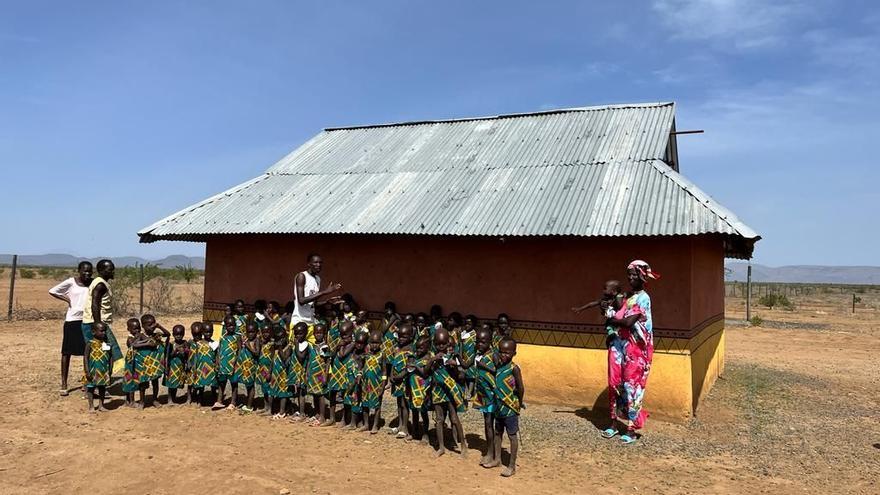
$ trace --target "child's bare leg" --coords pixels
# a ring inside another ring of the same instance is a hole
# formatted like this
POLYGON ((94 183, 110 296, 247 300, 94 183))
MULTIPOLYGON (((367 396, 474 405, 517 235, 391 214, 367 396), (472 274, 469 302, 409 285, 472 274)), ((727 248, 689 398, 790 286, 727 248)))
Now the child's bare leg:
POLYGON ((215 397, 215 402, 213 407, 223 407, 224 405, 223 403, 225 399, 226 380, 220 380, 219 383, 218 393, 215 397))
POLYGON ((518 438, 518 433, 512 433, 508 435, 510 442, 510 454, 509 463, 502 472, 501 476, 507 477, 514 476, 516 469, 516 461, 519 443, 518 438))
POLYGON ((415 438, 415 436, 419 433, 420 429, 420 415, 418 410, 414 409, 410 409, 412 416, 412 428, 407 436, 406 435, 405 441, 409 441, 415 438))
POLYGON ((502 444, 503 440, 503 428, 500 431, 495 429, 494 436, 493 448, 494 452, 494 459, 489 463, 483 465, 483 467, 489 468, 493 468, 501 465, 502 444))
POLYGON ((263 410, 260 414, 262 415, 271 416, 273 405, 272 397, 269 395, 265 395, 264 398, 264 406, 263 410))
POLYGON ((438 442, 438 448, 435 452, 435 457, 439 457, 445 454, 445 438, 444 432, 445 428, 444 411, 445 404, 435 404, 434 408, 435 418, 435 432, 438 442))
POLYGON ((153 407, 162 407, 158 400, 159 390, 159 378, 151 380, 153 394, 153 398, 152 403, 153 407))
POLYGON ((399 398, 400 403, 399 408, 399 429, 398 438, 401 438, 401 432, 406 440, 413 439, 409 431, 409 409, 403 403, 403 397, 399 398))
POLYGON ((373 418, 372 428, 371 428, 369 433, 374 434, 378 433, 379 429, 379 424, 381 416, 381 401, 378 407, 376 409, 373 418))
POLYGON ((94 388, 87 386, 86 390, 86 394, 88 402, 88 413, 95 413, 96 411, 94 404, 94 388))
POLYGON ((236 408, 238 405, 238 384, 230 381, 230 403, 229 408, 232 409, 236 408))
POLYGON ((484 432, 487 446, 485 454, 481 459, 480 464, 485 467, 492 467, 486 465, 491 463, 495 460, 494 441, 494 427, 492 423, 492 415, 488 413, 483 413, 484 423, 484 432))
POLYGON ((356 431, 363 432, 369 430, 370 422, 370 409, 363 406, 361 413, 359 413, 359 422, 360 426, 356 431))
POLYGON ((145 400, 145 396, 146 384, 142 384, 138 389, 138 402, 136 406, 139 410, 144 408, 145 400))
POLYGON ((106 386, 98 386, 99 401, 97 411, 107 411, 104 404, 106 395, 106 386))
POLYGON ((463 427, 457 412, 453 403, 449 403, 449 413, 453 428, 453 432, 457 434, 454 435, 456 443, 459 445, 461 457, 467 457, 467 452, 466 437, 464 436, 463 427))
POLYGON ((420 442, 425 445, 429 444, 429 436, 428 438, 429 426, 428 411, 425 407, 420 410, 423 426, 421 432, 420 442))
POLYGON ((253 410, 253 403, 255 392, 255 388, 253 385, 246 387, 246 393, 247 395, 246 402, 248 409, 253 410))
POLYGON ((336 395, 336 391, 329 391, 329 398, 328 417, 326 421, 321 426, 331 426, 335 424, 335 417, 336 395))

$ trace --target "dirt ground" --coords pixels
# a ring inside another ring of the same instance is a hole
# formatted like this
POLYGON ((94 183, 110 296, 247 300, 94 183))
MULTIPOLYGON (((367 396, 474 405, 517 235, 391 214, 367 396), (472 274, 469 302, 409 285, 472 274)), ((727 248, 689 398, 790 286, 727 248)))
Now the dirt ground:
MULTIPOLYGON (((64 398, 58 395, 58 354, 61 320, 0 322, 0 377, 4 377, 0 401, 6 412, 0 416, 0 476, 2 493, 268 493, 415 493, 433 491, 461 493, 852 493, 880 494, 880 404, 877 398, 880 333, 876 310, 853 315, 802 308, 792 311, 760 311, 766 327, 727 326, 727 370, 697 410, 697 417, 683 425, 649 420, 644 436, 636 446, 600 439, 596 425, 604 415, 577 408, 530 404, 521 418, 522 444, 516 477, 505 479, 479 466, 482 424, 474 412, 467 413, 465 427, 470 445, 469 459, 450 454, 435 460, 429 447, 401 442, 383 433, 372 435, 311 427, 233 412, 182 407, 136 410, 121 407, 119 396, 111 398, 109 412, 91 416, 77 391, 64 398)), ((742 310, 742 301, 729 301, 728 318, 742 310)), ((162 318, 165 323, 188 322, 198 316, 162 318)), ((81 363, 74 357, 73 370, 81 363)))

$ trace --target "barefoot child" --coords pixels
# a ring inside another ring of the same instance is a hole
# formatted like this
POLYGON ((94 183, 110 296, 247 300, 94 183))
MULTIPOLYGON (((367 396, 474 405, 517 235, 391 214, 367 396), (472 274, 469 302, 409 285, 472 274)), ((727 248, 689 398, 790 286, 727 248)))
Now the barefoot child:
POLYGON ((293 355, 290 360, 290 365, 289 384, 297 401, 297 410, 294 414, 291 420, 297 422, 305 419, 305 399, 307 384, 307 372, 310 344, 307 340, 308 336, 309 324, 301 321, 293 325, 293 333, 295 341, 293 349, 293 355))
POLYGON ((524 388, 520 368, 511 361, 516 354, 516 343, 512 338, 506 337, 499 342, 499 348, 494 390, 496 406, 494 413, 495 421, 495 439, 494 443, 495 459, 483 467, 494 467, 501 464, 502 445, 504 432, 506 431, 510 440, 510 454, 508 464, 502 472, 500 476, 508 477, 515 474, 517 453, 519 445, 518 435, 519 427, 519 414, 523 404, 524 388))
POLYGON ((256 380, 258 361, 260 357, 261 349, 256 324, 252 322, 247 322, 245 328, 244 339, 240 347, 232 380, 232 407, 238 406, 238 384, 244 385, 246 389, 246 404, 240 408, 244 411, 253 412, 254 387, 256 380))
POLYGON ((486 440, 486 452, 481 459, 480 464, 484 467, 493 463, 495 459, 493 414, 495 409, 495 399, 494 395, 496 364, 497 356, 492 350, 493 332, 487 328, 480 328, 476 333, 475 355, 473 360, 473 364, 469 369, 474 370, 475 384, 472 404, 475 409, 482 413, 484 424, 484 432, 486 440))
POLYGON ((445 453, 444 431, 445 427, 445 418, 448 414, 456 434, 454 438, 461 439, 460 453, 463 458, 467 456, 463 430, 458 413, 464 411, 464 400, 461 387, 456 378, 461 378, 460 361, 457 356, 450 354, 450 336, 447 329, 440 327, 434 333, 434 346, 436 353, 432 358, 429 366, 432 371, 431 401, 434 407, 436 436, 438 441, 438 449, 435 454, 438 458, 445 453))
POLYGON ((349 373, 348 366, 349 361, 354 348, 353 336, 352 335, 354 326, 352 322, 347 320, 343 320, 340 324, 340 342, 337 348, 333 352, 333 357, 330 364, 328 372, 329 377, 328 382, 329 398, 329 417, 325 425, 329 426, 335 424, 335 407, 338 399, 344 399, 345 392, 349 389, 351 377, 349 373))
POLYGON ((122 389, 125 394, 125 405, 129 407, 134 407, 134 394, 139 391, 140 381, 138 371, 140 367, 138 354, 132 344, 140 338, 141 330, 139 321, 135 319, 136 324, 132 324, 130 320, 126 323, 129 334, 127 341, 127 351, 124 357, 124 372, 122 389))
MULTIPOLYGON (((228 316, 224 318, 224 333, 219 342, 217 364, 217 379, 219 391, 215 404, 211 407, 216 410, 224 408, 225 394, 227 382, 231 382, 235 369, 241 343, 241 338, 236 333, 236 322, 234 316, 228 316)), ((230 386, 233 397, 229 405, 229 409, 234 409, 234 403, 235 387, 230 386)))
POLYGON ((154 316, 150 314, 146 314, 141 317, 141 325, 146 336, 152 339, 153 348, 143 354, 143 369, 152 386, 153 396, 151 406, 158 408, 162 405, 158 402, 159 384, 160 378, 165 374, 165 358, 168 341, 170 334, 165 328, 158 324, 154 316))
MULTIPOLYGON (((604 289, 599 299, 588 302, 581 306, 571 308, 575 313, 579 313, 587 309, 594 307, 598 307, 604 319, 613 318, 618 310, 622 307, 624 302, 628 296, 621 288, 620 282, 616 280, 609 280, 605 282, 604 289)), ((617 335, 617 328, 611 325, 606 325, 606 347, 610 346, 612 342, 617 335)))
POLYGON ((190 327, 191 339, 188 343, 189 349, 189 354, 187 362, 187 383, 188 387, 187 400, 187 405, 201 404, 201 389, 197 387, 198 375, 198 349, 201 338, 201 322, 193 322, 190 327))
POLYGON ((88 402, 88 412, 93 413, 100 411, 106 411, 104 404, 106 387, 110 385, 111 379, 111 347, 106 341, 106 325, 102 322, 96 322, 92 328, 92 338, 89 342, 87 352, 85 353, 87 382, 86 387, 88 402), (94 405, 94 394, 97 388, 99 401, 97 409, 94 405))
POLYGON ((258 328, 260 328, 260 355, 258 363, 257 383, 259 384, 262 393, 264 406, 261 415, 270 415, 272 406, 270 388, 272 364, 274 359, 274 342, 272 338, 272 327, 266 323, 262 327, 257 323, 258 328))
POLYGON ((326 412, 325 401, 327 382, 327 364, 332 355, 326 341, 326 326, 322 322, 314 325, 313 334, 316 343, 308 345, 306 392, 313 397, 313 407, 314 413, 312 425, 318 427, 325 419, 326 412))
POLYGON ((205 397, 206 388, 216 388, 216 350, 219 345, 211 339, 212 327, 210 323, 204 322, 200 325, 199 335, 200 339, 196 343, 193 370, 193 389, 198 398, 198 405, 202 405, 205 397))
POLYGON ((476 338, 478 323, 476 316, 472 315, 466 315, 464 325, 461 331, 458 351, 462 359, 462 365, 465 371, 465 397, 468 401, 473 397, 475 380, 476 380, 476 370, 473 365, 476 354, 476 338))
POLYGON ((354 348, 347 364, 348 376, 348 388, 345 392, 343 399, 343 421, 340 427, 354 431, 362 421, 361 397, 364 362, 365 355, 368 342, 368 336, 360 330, 354 337, 354 348))
POLYGON ((190 352, 188 343, 184 340, 185 332, 185 327, 182 325, 175 325, 172 329, 172 334, 174 339, 167 348, 166 365, 164 380, 164 384, 168 390, 168 404, 172 406, 176 405, 175 401, 178 389, 184 388, 186 380, 186 370, 190 352))
POLYGON ((138 393, 138 399, 136 405, 137 409, 143 409, 145 401, 145 392, 149 380, 144 368, 144 358, 148 352, 154 350, 154 343, 153 339, 144 334, 141 330, 141 325, 139 319, 132 318, 127 321, 127 326, 130 336, 128 339, 128 347, 133 352, 132 363, 133 371, 132 375, 136 381, 136 389, 138 393))
POLYGON ((369 344, 369 352, 365 354, 361 382, 361 410, 365 422, 359 431, 369 430, 372 435, 378 433, 379 423, 381 416, 382 397, 387 384, 386 359, 383 349, 383 333, 377 329, 370 333, 369 344), (371 423, 371 410, 373 414, 371 423))
POLYGON ((331 307, 327 309, 325 313, 326 315, 328 328, 326 340, 331 350, 335 350, 339 346, 340 338, 340 326, 342 321, 337 310, 331 307))
POLYGON ((278 406, 278 412, 273 415, 273 419, 282 419, 286 417, 287 401, 292 395, 289 389, 288 377, 292 350, 287 337, 287 333, 279 323, 272 323, 274 336, 273 359, 272 363, 269 394, 273 403, 277 402, 278 406))
POLYGON ((428 394, 430 390, 432 371, 430 367, 432 356, 430 350, 432 343, 430 338, 426 334, 417 340, 415 355, 411 357, 407 365, 408 376, 407 383, 408 406, 412 415, 412 429, 409 435, 413 438, 418 434, 422 443, 428 444, 428 419, 427 408, 428 394), (423 425, 420 427, 420 420, 423 425))
POLYGON ((405 438, 409 436, 408 431, 409 409, 407 399, 407 385, 406 381, 408 376, 407 364, 413 356, 412 336, 413 330, 411 323, 402 323, 398 329, 396 346, 389 360, 391 391, 391 395, 396 398, 398 427, 390 429, 389 434, 395 434, 399 438, 405 438))
POLYGON ((243 337, 246 332, 246 326, 248 322, 248 317, 246 313, 244 300, 240 299, 237 299, 234 304, 233 316, 235 321, 236 334, 243 337))

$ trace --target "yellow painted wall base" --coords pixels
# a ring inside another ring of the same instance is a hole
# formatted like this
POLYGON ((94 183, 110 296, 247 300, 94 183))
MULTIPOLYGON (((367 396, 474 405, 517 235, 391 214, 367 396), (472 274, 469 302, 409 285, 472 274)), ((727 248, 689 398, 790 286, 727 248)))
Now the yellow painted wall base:
MULTIPOLYGON (((723 320, 709 326, 691 339, 679 339, 674 345, 667 341, 658 343, 648 381, 645 406, 652 416, 678 421, 683 421, 693 416, 700 398, 707 393, 724 367, 724 333, 723 320)), ((607 353, 605 349, 561 347, 519 344, 515 360, 522 370, 527 402, 562 404, 578 408, 608 410, 607 381, 607 353)))

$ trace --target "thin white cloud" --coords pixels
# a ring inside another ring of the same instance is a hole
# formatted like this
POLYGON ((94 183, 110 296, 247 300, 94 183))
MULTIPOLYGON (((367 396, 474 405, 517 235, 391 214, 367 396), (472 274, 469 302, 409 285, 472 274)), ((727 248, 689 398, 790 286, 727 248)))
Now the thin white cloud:
POLYGON ((673 38, 688 40, 699 40, 710 41, 718 47, 745 50, 777 46, 784 43, 785 38, 791 31, 792 24, 809 15, 813 7, 800 0, 780 0, 776 1, 756 0, 654 0, 653 8, 664 25, 672 32, 673 38))

